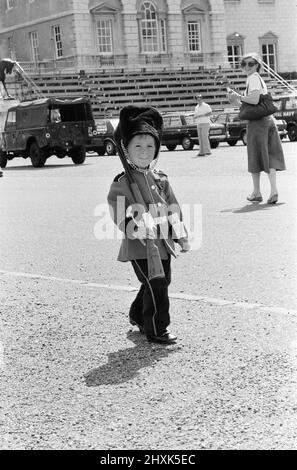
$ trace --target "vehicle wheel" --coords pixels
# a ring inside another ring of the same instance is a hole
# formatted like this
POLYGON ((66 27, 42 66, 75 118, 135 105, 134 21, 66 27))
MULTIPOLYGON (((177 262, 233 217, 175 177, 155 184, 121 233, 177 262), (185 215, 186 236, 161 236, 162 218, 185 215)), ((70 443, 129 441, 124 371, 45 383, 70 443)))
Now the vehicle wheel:
POLYGON ((219 145, 219 141, 210 141, 210 147, 213 149, 218 147, 219 145))
POLYGON ((85 160, 86 156, 86 152, 85 147, 81 146, 77 146, 79 147, 75 147, 69 151, 69 155, 72 160, 74 164, 83 164, 85 160))
POLYGON ((194 144, 188 136, 187 136, 183 138, 181 144, 184 150, 192 150, 194 146, 194 144))
POLYGON ((166 146, 169 151, 174 151, 176 149, 176 145, 172 144, 171 145, 170 144, 166 145, 166 146))
POLYGON ((247 134, 246 130, 242 132, 241 137, 242 141, 244 145, 247 145, 247 134))
POLYGON ((39 148, 38 144, 35 142, 33 142, 30 147, 29 149, 29 153, 31 161, 33 167, 38 168, 43 167, 46 161, 47 157, 45 150, 43 148, 39 148))
POLYGON ((231 146, 235 146, 237 144, 237 140, 228 140, 228 144, 231 146))
POLYGON ((5 153, 6 152, 3 152, 0 148, 0 168, 5 168, 7 164, 7 157, 5 153))
POLYGON ((297 126, 293 125, 294 126, 290 126, 290 128, 288 130, 288 136, 290 141, 297 141, 297 126))
POLYGON ((96 153, 100 156, 103 156, 105 153, 105 148, 103 147, 97 147, 94 149, 96 153))
POLYGON ((116 147, 114 143, 110 140, 107 140, 105 143, 105 152, 110 156, 116 155, 116 147))

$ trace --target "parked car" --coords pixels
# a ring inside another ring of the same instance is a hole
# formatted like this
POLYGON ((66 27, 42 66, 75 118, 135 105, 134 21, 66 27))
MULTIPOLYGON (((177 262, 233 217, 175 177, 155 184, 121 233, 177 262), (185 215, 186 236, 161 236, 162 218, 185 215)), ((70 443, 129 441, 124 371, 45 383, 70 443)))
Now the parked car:
MULTIPOLYGON (((194 145, 199 143, 197 131, 197 126, 194 119, 194 112, 176 112, 163 114, 164 126, 162 141, 162 145, 166 146, 168 150, 175 150, 177 145, 181 145, 185 151, 193 149, 194 145)), ((212 123, 210 129, 209 136, 211 148, 216 148, 220 142, 226 140, 224 124, 216 123, 212 123)))
POLYGON ((30 158, 34 167, 42 167, 50 156, 54 154, 59 158, 64 158, 67 154, 75 164, 82 164, 86 156, 86 147, 91 141, 95 127, 91 104, 88 98, 62 99, 46 98, 32 101, 28 101, 17 104, 8 109, 1 140, 0 161, 1 167, 6 167, 7 161, 17 157, 30 158))
POLYGON ((87 151, 93 151, 102 156, 106 154, 111 156, 117 153, 113 135, 114 131, 118 124, 119 120, 118 118, 112 118, 108 119, 100 119, 95 121, 95 129, 91 138, 91 140, 86 146, 87 151))
MULTIPOLYGON (((214 123, 219 123, 224 125, 225 133, 226 137, 225 141, 231 146, 235 146, 240 139, 245 146, 247 142, 246 133, 247 121, 241 120, 239 119, 238 114, 239 110, 231 111, 227 109, 217 114, 215 111, 212 118, 214 123)), ((287 135, 286 126, 286 121, 277 119, 277 125, 280 137, 282 139, 287 135)))
POLYGON ((287 130, 290 141, 297 141, 297 90, 296 95, 292 94, 285 95, 281 96, 274 96, 274 104, 279 110, 274 114, 277 119, 281 119, 287 122, 287 130))

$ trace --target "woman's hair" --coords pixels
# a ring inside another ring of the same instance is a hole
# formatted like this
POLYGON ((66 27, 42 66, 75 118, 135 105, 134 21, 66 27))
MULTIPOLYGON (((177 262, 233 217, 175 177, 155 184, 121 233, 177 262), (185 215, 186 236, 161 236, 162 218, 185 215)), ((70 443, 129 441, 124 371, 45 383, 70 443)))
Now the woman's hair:
POLYGON ((252 52, 247 54, 246 54, 242 57, 241 64, 248 59, 252 59, 256 61, 258 65, 257 66, 257 72, 259 73, 261 70, 261 60, 258 54, 254 52, 252 52))

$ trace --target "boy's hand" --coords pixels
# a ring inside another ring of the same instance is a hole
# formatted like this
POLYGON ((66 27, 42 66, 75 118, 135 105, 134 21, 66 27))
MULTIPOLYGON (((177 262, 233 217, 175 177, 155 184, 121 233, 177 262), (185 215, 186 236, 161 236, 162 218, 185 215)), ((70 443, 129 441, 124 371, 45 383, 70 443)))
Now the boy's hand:
POLYGON ((146 212, 142 214, 142 220, 140 220, 137 224, 137 228, 134 232, 134 237, 138 239, 147 239, 145 238, 154 239, 155 237, 155 231, 156 225, 153 218, 149 212, 146 212))
POLYGON ((187 236, 187 231, 186 233, 185 227, 183 223, 180 219, 179 215, 176 213, 174 213, 170 215, 169 214, 168 219, 172 227, 173 235, 173 237, 177 239, 184 238, 187 236))

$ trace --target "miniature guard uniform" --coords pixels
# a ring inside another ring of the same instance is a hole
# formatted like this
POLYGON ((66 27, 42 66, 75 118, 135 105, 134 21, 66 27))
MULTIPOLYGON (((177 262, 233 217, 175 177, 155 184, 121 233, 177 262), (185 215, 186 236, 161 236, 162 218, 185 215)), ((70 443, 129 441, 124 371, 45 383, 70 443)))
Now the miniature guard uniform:
MULTIPOLYGON (((161 170, 149 168, 144 170, 132 166, 131 170, 135 181, 139 188, 147 207, 153 205, 157 209, 158 219, 155 234, 154 241, 158 248, 164 271, 165 278, 148 279, 147 253, 145 243, 138 238, 133 237, 133 232, 138 229, 133 212, 129 213, 129 208, 133 207, 134 201, 125 172, 117 175, 111 185, 108 198, 111 216, 114 222, 124 234, 117 259, 123 262, 130 261, 138 279, 141 283, 140 289, 130 308, 129 316, 131 324, 137 325, 141 332, 145 333, 148 339, 153 338, 158 338, 167 333, 167 328, 170 322, 168 289, 171 279, 171 256, 175 256, 175 243, 182 245, 188 238, 187 232, 182 221, 182 216, 180 207, 168 180, 167 175, 161 170)), ((163 120, 160 114, 153 108, 131 106, 121 109, 119 125, 115 132, 115 139, 118 145, 122 144, 126 147, 133 136, 140 133, 150 133, 156 139, 156 147, 155 160, 159 153, 163 120)))

